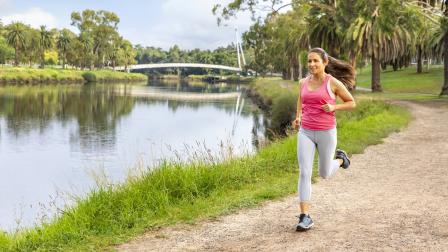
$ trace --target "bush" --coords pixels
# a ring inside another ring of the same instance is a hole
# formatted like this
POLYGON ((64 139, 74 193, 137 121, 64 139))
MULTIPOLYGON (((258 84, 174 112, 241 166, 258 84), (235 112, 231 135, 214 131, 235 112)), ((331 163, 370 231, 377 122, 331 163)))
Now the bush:
POLYGON ((82 74, 82 77, 86 80, 84 81, 91 82, 96 82, 97 80, 96 75, 94 73, 90 72, 86 72, 82 74))
POLYGON ((272 104, 271 115, 272 113, 271 129, 278 134, 283 135, 285 134, 285 129, 294 119, 296 111, 297 98, 295 94, 289 93, 283 93, 283 94, 273 99, 272 104))

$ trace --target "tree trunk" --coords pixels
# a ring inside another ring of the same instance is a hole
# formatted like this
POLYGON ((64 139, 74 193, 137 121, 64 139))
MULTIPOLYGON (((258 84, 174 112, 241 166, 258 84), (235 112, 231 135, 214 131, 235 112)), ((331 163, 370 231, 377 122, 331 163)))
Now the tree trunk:
POLYGON ((283 80, 287 80, 290 79, 290 74, 289 76, 288 69, 286 68, 282 70, 282 78, 283 80))
POLYGON ((373 53, 372 58, 372 85, 371 83, 372 92, 382 92, 382 88, 380 82, 381 63, 380 62, 375 56, 373 53))
POLYGON ((355 53, 351 52, 350 51, 349 61, 350 65, 355 69, 356 69, 356 64, 357 58, 355 53))
POLYGON ((19 64, 19 49, 17 48, 15 48, 15 57, 14 62, 15 66, 18 66, 19 64))
POLYGON ((40 68, 42 68, 42 70, 45 66, 45 52, 42 52, 41 57, 41 61, 40 68))
POLYGON ((292 61, 292 77, 294 81, 298 81, 299 77, 299 71, 300 65, 298 63, 297 56, 293 56, 292 61))
MULTIPOLYGON (((443 50, 444 58, 444 84, 441 91, 440 95, 448 95, 448 33, 447 31, 444 35, 443 40, 444 38, 444 52, 443 50)), ((446 1, 445 4, 445 8, 444 13, 445 17, 448 17, 448 1, 446 1)))
POLYGON ((398 59, 394 59, 392 63, 393 69, 394 71, 398 71, 399 63, 398 64, 398 59))
MULTIPOLYGON (((444 57, 444 84, 441 91, 440 95, 448 95, 448 31, 444 36, 444 53, 443 51, 444 57)), ((445 11, 445 13, 446 15, 448 11, 445 11)), ((447 4, 448 6, 448 1, 447 4)))
POLYGON ((422 60, 423 62, 422 51, 421 46, 418 46, 417 53, 417 73, 422 73, 422 68, 423 64, 422 60))

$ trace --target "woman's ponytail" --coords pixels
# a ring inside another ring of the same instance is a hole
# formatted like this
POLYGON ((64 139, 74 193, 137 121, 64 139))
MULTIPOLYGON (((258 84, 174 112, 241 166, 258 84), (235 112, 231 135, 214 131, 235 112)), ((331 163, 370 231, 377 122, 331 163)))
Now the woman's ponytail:
POLYGON ((340 81, 345 85, 348 90, 353 90, 355 86, 355 78, 356 72, 354 68, 349 64, 341 60, 339 60, 330 56, 321 48, 314 48, 309 51, 309 53, 313 52, 319 54, 323 60, 328 62, 328 63, 325 69, 325 72, 331 75, 340 81))

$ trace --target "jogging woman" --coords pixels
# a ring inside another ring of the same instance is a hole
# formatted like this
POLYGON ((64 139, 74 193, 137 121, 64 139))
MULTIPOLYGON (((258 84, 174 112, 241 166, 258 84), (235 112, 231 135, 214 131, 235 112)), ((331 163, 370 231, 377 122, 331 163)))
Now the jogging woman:
POLYGON ((309 51, 308 58, 308 66, 309 76, 299 81, 299 94, 298 98, 296 118, 293 123, 296 129, 300 127, 298 134, 298 143, 297 148, 300 171, 300 176, 298 186, 300 209, 299 223, 297 223, 296 231, 304 231, 310 229, 314 224, 309 214, 311 194, 311 181, 314 158, 316 147, 319 155, 318 161, 319 175, 324 178, 328 178, 334 174, 340 167, 347 169, 350 165, 350 161, 345 151, 341 150, 336 150, 337 137, 335 111, 340 110, 349 110, 355 108, 356 104, 353 97, 349 91, 353 88, 354 84, 355 72, 351 65, 331 57, 322 48, 314 48, 309 51), (336 104, 336 96, 342 100, 342 104, 336 104))

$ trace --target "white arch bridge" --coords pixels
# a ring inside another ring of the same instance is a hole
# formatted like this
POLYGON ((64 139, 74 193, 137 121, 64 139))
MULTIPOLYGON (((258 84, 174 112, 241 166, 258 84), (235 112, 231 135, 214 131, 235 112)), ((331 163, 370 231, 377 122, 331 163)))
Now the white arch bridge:
POLYGON ((236 41, 236 45, 235 43, 237 53, 238 67, 234 67, 221 65, 212 64, 192 63, 164 63, 146 64, 130 65, 126 67, 124 66, 115 67, 114 70, 123 71, 128 71, 140 69, 150 69, 173 68, 202 68, 215 69, 231 71, 238 72, 242 72, 242 66, 246 65, 246 63, 242 46, 238 38, 238 31, 239 30, 235 29, 236 41))
POLYGON ((157 63, 155 64, 146 64, 130 65, 126 67, 125 66, 115 67, 115 70, 122 71, 129 71, 139 69, 150 69, 171 68, 204 68, 217 69, 237 72, 241 72, 243 70, 240 68, 221 65, 208 64, 194 63, 157 63))

